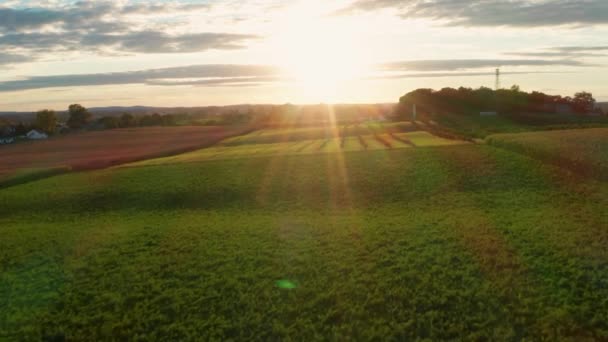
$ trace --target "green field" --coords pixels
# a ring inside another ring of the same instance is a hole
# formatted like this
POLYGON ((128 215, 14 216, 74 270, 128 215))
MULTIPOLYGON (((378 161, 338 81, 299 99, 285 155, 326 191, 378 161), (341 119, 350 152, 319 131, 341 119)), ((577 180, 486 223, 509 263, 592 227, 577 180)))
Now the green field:
POLYGON ((487 145, 436 143, 441 139, 422 133, 398 133, 414 142, 416 147, 403 143, 401 148, 387 148, 371 135, 361 136, 370 143, 367 151, 354 135, 341 148, 339 139, 304 139, 235 145, 229 141, 208 149, 107 170, 61 175, 0 190, 0 340, 213 340, 349 340, 463 339, 468 340, 608 340, 608 184, 585 178, 527 156, 487 145))
POLYGON ((498 134, 487 137, 486 141, 490 144, 531 156, 555 165, 567 168, 581 174, 603 180, 608 180, 608 128, 595 128, 591 129, 560 130, 545 132, 531 132, 515 134, 498 134))
POLYGON ((480 116, 476 113, 472 115, 454 114, 449 114, 437 115, 433 117, 441 126, 468 137, 483 139, 493 134, 510 133, 518 133, 542 130, 542 131, 562 129, 600 128, 604 128, 608 127, 608 117, 603 116, 584 116, 569 114, 541 113, 524 113, 515 115, 480 116))
POLYGON ((444 139, 423 131, 418 131, 406 133, 396 133, 388 134, 386 129, 381 130, 379 136, 381 140, 389 143, 389 147, 379 141, 377 137, 368 131, 366 135, 352 135, 348 134, 342 137, 329 135, 325 138, 319 139, 303 139, 302 136, 312 131, 316 134, 324 131, 317 129, 303 128, 305 129, 271 130, 257 131, 249 134, 228 139, 213 147, 170 157, 155 159, 124 165, 123 167, 189 162, 196 162, 208 160, 215 160, 291 154, 312 154, 337 153, 372 150, 386 150, 417 147, 462 145, 468 142, 444 139))

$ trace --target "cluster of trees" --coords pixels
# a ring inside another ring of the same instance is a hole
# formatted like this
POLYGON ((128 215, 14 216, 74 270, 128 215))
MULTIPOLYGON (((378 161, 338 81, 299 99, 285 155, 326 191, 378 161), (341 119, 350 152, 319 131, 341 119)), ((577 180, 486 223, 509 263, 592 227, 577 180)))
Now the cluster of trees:
POLYGON ((412 105, 416 104, 418 110, 424 113, 450 113, 473 114, 478 115, 480 111, 495 111, 505 114, 528 112, 535 112, 554 113, 562 110, 581 114, 588 113, 594 110, 595 101, 591 93, 585 92, 576 93, 573 97, 554 96, 535 91, 530 93, 522 91, 517 85, 507 89, 492 90, 486 87, 475 89, 461 87, 457 89, 451 88, 444 88, 438 91, 430 89, 417 89, 401 97, 395 112, 396 119, 410 119, 412 105))
POLYGON ((108 129, 138 127, 159 126, 176 126, 182 117, 182 115, 171 114, 161 115, 157 113, 151 115, 135 116, 129 113, 124 113, 119 116, 104 116, 97 121, 106 129, 108 129))
MULTIPOLYGON (((45 109, 37 112, 36 115, 35 122, 28 128, 39 130, 51 135, 57 133, 59 121, 57 113, 52 110, 45 109)), ((68 109, 68 116, 67 125, 69 128, 77 130, 85 128, 91 123, 93 116, 86 108, 78 104, 71 104, 68 109)), ((25 127, 22 123, 20 125, 25 127)))
MULTIPOLYGON (((120 116, 106 116, 93 121, 93 116, 86 108, 79 104, 71 104, 68 109, 68 118, 66 123, 68 128, 73 130, 92 129, 109 129, 148 126, 169 126, 176 125, 181 116, 172 114, 164 115, 157 114, 149 115, 145 115, 137 117, 129 113, 125 113, 120 116)), ((55 111, 45 109, 36 113, 36 118, 35 123, 29 128, 34 128, 49 134, 56 134, 59 120, 55 111)))

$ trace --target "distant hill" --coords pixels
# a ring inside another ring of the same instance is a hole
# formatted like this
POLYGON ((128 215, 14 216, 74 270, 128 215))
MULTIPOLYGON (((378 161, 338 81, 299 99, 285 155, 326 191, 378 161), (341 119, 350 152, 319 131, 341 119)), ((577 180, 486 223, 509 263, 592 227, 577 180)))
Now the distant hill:
MULTIPOLYGON (((119 116, 125 113, 129 113, 136 116, 153 114, 157 113, 162 115, 167 114, 188 114, 196 116, 199 115, 232 113, 236 111, 243 113, 248 112, 252 110, 257 111, 259 110, 266 111, 270 108, 281 105, 263 104, 257 104, 253 105, 247 104, 237 104, 239 105, 216 106, 188 107, 164 107, 142 106, 119 106, 97 107, 87 108, 96 118, 107 116, 119 116)), ((30 123, 34 121, 36 114, 33 112, 0 112, 0 118, 15 122, 19 122, 30 123)), ((386 103, 384 104, 339 104, 333 105, 337 108, 361 107, 372 106, 380 109, 382 113, 387 113, 393 108, 394 104, 386 103)), ((56 112, 61 120, 67 120, 68 115, 66 110, 56 112)), ((312 104, 308 105, 295 105, 295 107, 300 107, 313 108, 317 106, 326 106, 321 104, 312 104)))

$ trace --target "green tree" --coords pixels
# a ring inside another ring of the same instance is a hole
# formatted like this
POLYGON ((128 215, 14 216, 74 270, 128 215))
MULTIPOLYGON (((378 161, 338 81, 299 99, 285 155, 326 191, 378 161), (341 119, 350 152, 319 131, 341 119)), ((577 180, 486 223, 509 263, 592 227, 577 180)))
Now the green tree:
POLYGON ((120 119, 116 117, 110 116, 106 116, 99 119, 99 122, 103 125, 105 129, 110 129, 119 128, 120 126, 120 119))
POLYGON ((20 136, 26 135, 28 131, 28 129, 21 121, 15 128, 15 135, 20 136))
POLYGON ((583 91, 575 94, 572 100, 572 104, 575 111, 582 114, 590 112, 594 109, 595 101, 592 94, 588 92, 583 91))
POLYGON ((43 131, 48 134, 54 134, 56 129, 57 123, 57 117, 54 111, 45 109, 37 112, 36 118, 36 122, 35 127, 43 131))
POLYGON ((124 113, 120 118, 119 125, 121 128, 135 127, 137 124, 137 122, 134 116, 128 113, 124 113))
POLYGON ((69 118, 67 123, 70 128, 77 129, 82 129, 90 122, 92 118, 92 114, 84 107, 79 104, 71 104, 68 109, 69 113, 69 118))

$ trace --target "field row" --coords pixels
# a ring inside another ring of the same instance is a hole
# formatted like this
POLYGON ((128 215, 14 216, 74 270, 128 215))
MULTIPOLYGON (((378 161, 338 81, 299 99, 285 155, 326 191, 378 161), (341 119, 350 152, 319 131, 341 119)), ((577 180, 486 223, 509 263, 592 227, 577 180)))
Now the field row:
POLYGON ((424 123, 414 124, 410 122, 397 122, 393 123, 372 123, 352 125, 335 126, 327 125, 323 126, 301 127, 268 128, 259 130, 251 134, 237 137, 223 141, 221 145, 232 146, 248 144, 258 144, 310 140, 342 139, 348 137, 353 137, 371 135, 379 135, 397 133, 402 133, 418 131, 420 125, 424 126, 424 123))
POLYGON ((434 136, 424 131, 416 132, 353 136, 347 136, 340 138, 286 141, 286 142, 237 144, 235 142, 251 141, 257 136, 264 134, 264 132, 254 132, 247 135, 229 139, 213 147, 169 157, 143 161, 125 165, 126 166, 156 165, 168 163, 193 162, 198 161, 237 158, 246 158, 254 156, 297 154, 336 153, 342 152, 384 150, 420 147, 457 145, 465 144, 465 142, 446 139, 434 136))

